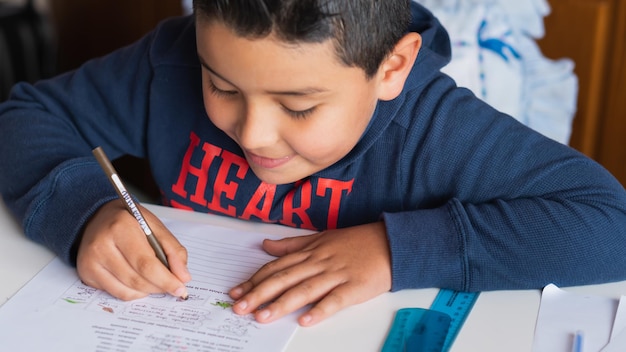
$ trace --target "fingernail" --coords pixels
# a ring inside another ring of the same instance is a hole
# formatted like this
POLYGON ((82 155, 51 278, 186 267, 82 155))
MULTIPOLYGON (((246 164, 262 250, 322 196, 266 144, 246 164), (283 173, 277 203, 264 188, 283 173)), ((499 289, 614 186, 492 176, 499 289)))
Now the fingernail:
POLYGON ((263 310, 258 313, 258 319, 261 320, 265 320, 269 318, 271 313, 269 310, 263 310))
POLYGON ((231 290, 231 295, 235 297, 238 297, 242 295, 243 291, 244 290, 240 287, 236 287, 231 290))
POLYGON ((311 322, 312 320, 312 316, 309 314, 305 314, 300 318, 301 324, 305 325, 311 322))
POLYGON ((188 299, 188 295, 186 287, 180 287, 174 292, 174 296, 182 298, 183 300, 187 300, 188 299))
POLYGON ((234 304, 236 305, 238 309, 243 310, 247 309, 248 303, 244 300, 237 302, 234 304))

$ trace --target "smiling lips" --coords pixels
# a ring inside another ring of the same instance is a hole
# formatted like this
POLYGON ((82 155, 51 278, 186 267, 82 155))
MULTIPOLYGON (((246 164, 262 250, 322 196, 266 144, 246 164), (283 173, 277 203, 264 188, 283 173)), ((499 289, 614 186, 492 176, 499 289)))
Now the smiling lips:
POLYGON ((294 157, 292 155, 279 158, 271 158, 263 157, 249 152, 245 152, 251 162, 261 167, 269 169, 276 168, 286 163, 294 157))

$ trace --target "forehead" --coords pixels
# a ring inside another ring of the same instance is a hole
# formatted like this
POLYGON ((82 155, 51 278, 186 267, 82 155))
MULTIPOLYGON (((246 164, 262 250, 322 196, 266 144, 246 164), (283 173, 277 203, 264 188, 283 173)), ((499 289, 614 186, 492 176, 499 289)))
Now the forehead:
POLYGON ((364 76, 363 70, 357 68, 349 67, 339 60, 334 49, 334 43, 330 40, 319 43, 289 43, 281 40, 272 34, 259 38, 251 38, 239 36, 232 30, 221 22, 215 21, 197 21, 196 26, 198 54, 201 60, 214 71, 227 78, 241 76, 242 71, 249 75, 246 80, 263 79, 286 79, 291 80, 295 77, 313 82, 319 79, 350 74, 355 70, 364 76))
POLYGON ((294 41, 289 41, 284 39, 279 35, 274 32, 258 35, 248 35, 242 34, 225 23, 216 19, 205 19, 201 20, 196 20, 196 33, 199 45, 201 40, 213 40, 223 38, 236 39, 241 42, 246 42, 251 47, 271 44, 274 46, 282 46, 285 50, 302 51, 322 50, 328 53, 334 53, 334 42, 331 38, 320 42, 294 41))

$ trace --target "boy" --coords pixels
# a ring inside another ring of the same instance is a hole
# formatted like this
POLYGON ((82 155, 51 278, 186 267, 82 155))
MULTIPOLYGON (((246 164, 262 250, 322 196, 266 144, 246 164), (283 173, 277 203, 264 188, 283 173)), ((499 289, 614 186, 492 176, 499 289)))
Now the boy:
POLYGON ((0 184, 5 202, 22 222, 26 235, 52 249, 70 264, 76 264, 81 280, 125 300, 156 292, 185 296, 186 251, 152 214, 144 210, 169 259, 171 273, 158 261, 131 215, 126 212, 90 151, 99 144, 113 159, 127 153, 148 159, 165 204, 182 208, 318 230, 318 234, 262 243, 266 251, 278 257, 230 292, 236 314, 254 313, 259 322, 269 322, 313 302, 312 307, 298 318, 301 325, 311 326, 343 308, 385 292, 408 288, 443 287, 468 291, 540 288, 551 282, 561 285, 581 285, 626 279, 626 191, 604 168, 571 149, 541 136, 481 102, 439 71, 450 56, 447 34, 427 10, 408 1, 322 0, 195 0, 193 18, 170 19, 138 43, 51 80, 15 87, 11 99, 0 106, 1 159, 0 184))

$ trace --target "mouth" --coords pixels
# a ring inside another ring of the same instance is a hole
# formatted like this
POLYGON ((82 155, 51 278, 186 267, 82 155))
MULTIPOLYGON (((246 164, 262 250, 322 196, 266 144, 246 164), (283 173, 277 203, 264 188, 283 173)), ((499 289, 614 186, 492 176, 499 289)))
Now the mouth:
POLYGON ((257 155, 247 151, 245 153, 250 163, 254 164, 263 168, 270 169, 276 168, 282 166, 293 158, 293 155, 291 155, 279 158, 270 158, 257 155))

